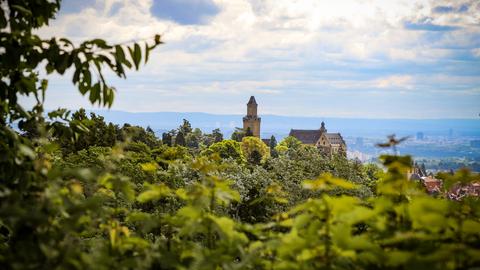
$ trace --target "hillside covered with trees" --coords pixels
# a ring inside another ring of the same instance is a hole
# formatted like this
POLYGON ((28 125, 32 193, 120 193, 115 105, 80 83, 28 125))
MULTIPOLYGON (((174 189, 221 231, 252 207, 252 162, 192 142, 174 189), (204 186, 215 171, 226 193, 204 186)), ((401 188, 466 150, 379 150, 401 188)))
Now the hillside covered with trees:
MULTIPOLYGON (((149 52, 162 43, 159 35, 143 43, 112 45, 98 39, 76 44, 62 38, 43 40, 31 31, 48 23, 59 9, 59 1, 2 1, 0 20, 0 75, 0 264, 2 269, 424 269, 472 269, 480 266, 480 204, 477 197, 467 197, 457 201, 447 199, 444 194, 430 195, 421 184, 408 180, 406 176, 412 163, 411 156, 381 155, 382 167, 366 165, 337 156, 324 156, 315 147, 304 145, 290 136, 277 143, 272 137, 270 146, 239 130, 228 140, 217 130, 205 134, 185 120, 175 129, 156 137, 151 129, 126 124, 119 126, 105 122, 102 116, 80 110, 73 112, 63 109, 44 114, 43 104, 49 83, 39 75, 42 68, 46 73, 72 74, 72 82, 91 103, 109 107, 113 104, 115 90, 103 77, 105 70, 125 78, 127 69, 137 69, 148 60, 149 52), (21 96, 32 96, 37 102, 33 108, 24 108, 18 101, 21 96)), ((465 185, 478 180, 480 176, 460 169, 454 174, 442 174, 444 192, 454 185, 465 185)))

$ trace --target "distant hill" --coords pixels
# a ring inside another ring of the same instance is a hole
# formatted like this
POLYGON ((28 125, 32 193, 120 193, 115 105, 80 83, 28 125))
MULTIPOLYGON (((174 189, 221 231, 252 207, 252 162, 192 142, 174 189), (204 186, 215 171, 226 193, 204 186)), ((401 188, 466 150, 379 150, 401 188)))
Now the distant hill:
MULTIPOLYGON (((364 137, 383 137, 394 133, 400 136, 414 136, 418 132, 423 132, 425 136, 447 136, 451 135, 455 137, 480 137, 480 119, 426 119, 422 120, 410 119, 364 119, 342 118, 300 117, 269 115, 261 115, 262 120, 261 125, 262 137, 270 137, 273 133, 278 139, 287 136, 291 128, 300 129, 319 129, 321 121, 325 121, 327 129, 331 132, 341 132, 343 136, 364 137)), ((220 128, 227 137, 236 127, 242 127, 242 115, 224 115, 195 112, 158 112, 136 113, 120 111, 106 111, 94 111, 105 117, 106 121, 118 124, 128 123, 145 127, 150 126, 157 134, 177 127, 181 124, 183 119, 189 120, 193 127, 197 127, 209 133, 212 129, 220 128)))

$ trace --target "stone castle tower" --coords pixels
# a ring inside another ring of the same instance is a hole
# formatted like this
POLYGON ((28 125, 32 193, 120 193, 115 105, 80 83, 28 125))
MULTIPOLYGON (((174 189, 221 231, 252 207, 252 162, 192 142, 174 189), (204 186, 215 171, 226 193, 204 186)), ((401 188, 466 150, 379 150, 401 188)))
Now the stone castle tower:
POLYGON ((243 128, 245 132, 247 132, 248 128, 253 135, 254 136, 260 138, 260 127, 261 119, 257 114, 257 108, 258 104, 257 104, 255 99, 254 96, 251 96, 249 101, 247 104, 247 114, 243 119, 243 128))

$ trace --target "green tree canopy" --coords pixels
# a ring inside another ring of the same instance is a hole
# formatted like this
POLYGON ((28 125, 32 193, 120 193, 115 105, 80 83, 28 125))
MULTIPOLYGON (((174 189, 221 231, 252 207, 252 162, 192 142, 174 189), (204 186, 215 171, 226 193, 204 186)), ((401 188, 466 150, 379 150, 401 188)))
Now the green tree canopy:
POLYGON ((178 127, 178 132, 182 132, 184 136, 185 136, 192 132, 193 130, 191 125, 189 121, 185 119, 183 119, 183 123, 178 127))
POLYGON ((214 143, 215 143, 219 142, 223 140, 223 135, 220 130, 221 129, 217 128, 213 130, 212 131, 212 135, 214 139, 214 143))
POLYGON ((205 154, 209 155, 214 154, 218 154, 221 158, 226 159, 232 159, 240 163, 244 161, 244 158, 241 147, 241 143, 238 142, 233 140, 223 140, 223 141, 216 143, 215 143, 208 147, 204 153, 205 154))
POLYGON ((175 146, 186 146, 186 142, 184 134, 182 131, 179 131, 175 138, 175 146))
POLYGON ((241 128, 236 127, 234 131, 231 136, 231 139, 237 141, 237 142, 241 142, 244 136, 245 138, 246 134, 245 131, 241 128))
POLYGON ((242 138, 242 142, 241 145, 242 151, 248 162, 252 164, 259 164, 266 161, 267 158, 270 157, 270 152, 268 146, 260 139, 256 137, 250 136, 242 138))
POLYGON ((275 149, 276 149, 278 153, 283 153, 290 149, 297 149, 303 144, 298 139, 292 136, 287 136, 289 137, 286 137, 277 145, 275 149))
POLYGON ((277 141, 274 135, 272 135, 269 142, 270 155, 273 157, 278 157, 278 153, 276 149, 277 143, 277 141))

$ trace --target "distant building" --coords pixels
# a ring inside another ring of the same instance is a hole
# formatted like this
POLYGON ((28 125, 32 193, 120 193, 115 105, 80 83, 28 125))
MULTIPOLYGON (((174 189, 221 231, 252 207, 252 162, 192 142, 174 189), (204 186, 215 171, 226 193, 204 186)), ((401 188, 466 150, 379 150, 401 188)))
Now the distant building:
POLYGON ((465 184, 459 183, 454 184, 449 190, 443 191, 443 184, 442 180, 435 178, 431 172, 428 176, 423 163, 420 167, 417 163, 413 163, 410 170, 407 174, 407 178, 412 181, 420 182, 424 186, 426 190, 429 194, 445 194, 448 199, 455 200, 461 200, 465 197, 480 197, 480 182, 473 182, 465 184))
POLYGON ((433 177, 434 176, 427 176, 421 178, 423 184, 427 190, 428 193, 433 194, 437 194, 441 193, 442 183, 442 181, 433 177))
POLYGON ((474 140, 470 141, 470 146, 473 148, 480 148, 480 140, 474 140))
MULTIPOLYGON (((346 157, 347 148, 344 140, 340 133, 327 133, 324 122, 321 123, 321 128, 317 130, 299 130, 291 129, 289 136, 295 137, 305 144, 315 145, 319 149, 329 155, 338 154, 342 155, 346 157)), ((261 133, 261 119, 258 115, 257 111, 258 105, 254 96, 251 96, 247 104, 247 115, 243 117, 243 129, 246 134, 260 138, 261 133)), ((270 144, 270 139, 262 139, 263 142, 268 145, 270 144)))
POLYGON ((346 157, 347 148, 344 140, 340 133, 327 133, 324 122, 321 123, 321 128, 317 130, 301 130, 291 129, 289 136, 295 137, 303 143, 310 145, 314 145, 325 153, 330 155, 337 154, 342 155, 346 157))
POLYGON ((462 200, 465 197, 480 197, 480 182, 471 182, 473 183, 463 184, 463 185, 459 183, 455 184, 447 193, 447 197, 450 199, 460 201, 458 200, 462 200))
POLYGON ((422 132, 417 132, 416 137, 417 140, 424 140, 424 133, 422 132))
POLYGON ((250 99, 247 104, 247 114, 243 119, 243 127, 244 131, 248 133, 250 131, 255 137, 260 138, 260 127, 261 119, 257 114, 257 109, 258 105, 253 95, 252 97, 251 95, 250 99))
POLYGON ((422 180, 422 178, 428 176, 427 172, 426 171, 425 166, 424 164, 420 165, 415 162, 416 163, 413 163, 411 168, 407 175, 407 178, 411 180, 422 180))

